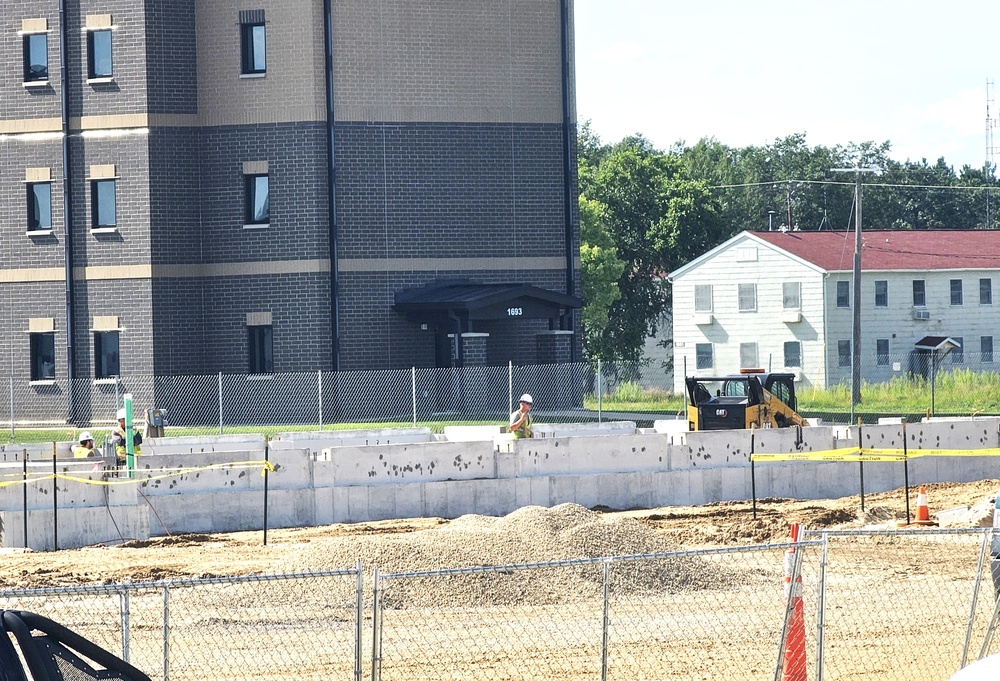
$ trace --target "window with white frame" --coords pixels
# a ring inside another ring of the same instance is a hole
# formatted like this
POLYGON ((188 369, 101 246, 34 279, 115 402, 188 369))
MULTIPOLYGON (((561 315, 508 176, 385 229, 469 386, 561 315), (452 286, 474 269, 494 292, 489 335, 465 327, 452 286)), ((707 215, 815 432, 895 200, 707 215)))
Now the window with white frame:
POLYGON ((850 308, 850 281, 837 281, 836 286, 836 306, 839 308, 850 308))
POLYGON ((875 307, 888 307, 888 280, 875 280, 875 307))
POLYGON ((889 339, 876 339, 876 366, 887 366, 889 363, 889 339))
POLYGON ((739 311, 756 311, 757 307, 756 288, 756 284, 751 283, 749 284, 738 284, 738 307, 739 311))
POLYGON ((992 278, 980 278, 979 282, 980 302, 981 305, 992 305, 992 278))
POLYGON ((852 365, 851 340, 838 340, 838 367, 849 367, 852 365))
POLYGON ((113 78, 112 45, 112 29, 108 27, 88 31, 87 38, 88 80, 107 79, 113 78))
POLYGON ((783 282, 782 287, 782 299, 783 309, 801 309, 801 282, 783 282))
POLYGON ((963 305, 963 283, 961 279, 950 279, 950 304, 953 306, 959 306, 963 305))
POLYGON ((741 342, 739 347, 740 355, 740 368, 758 367, 758 360, 757 343, 751 342, 741 342))
POLYGON ((32 32, 24 34, 22 38, 23 50, 23 80, 26 85, 43 85, 49 82, 48 53, 48 37, 46 29, 41 27, 46 25, 44 19, 36 21, 30 28, 32 32))
POLYGON ((912 294, 913 306, 918 307, 922 307, 926 306, 926 297, 925 280, 912 280, 912 294))
POLYGON ((802 367, 802 360, 801 343, 798 341, 786 341, 783 348, 784 352, 784 367, 802 367))
POLYGON ((981 352, 980 361, 984 363, 993 363, 993 336, 981 336, 981 352))
POLYGON ((713 285, 695 285, 694 296, 695 312, 713 312, 713 285))
POLYGON ((711 369, 713 366, 713 345, 710 343, 696 343, 696 369, 711 369))
POLYGON ((27 191, 27 232, 51 231, 52 223, 51 181, 26 183, 27 191))

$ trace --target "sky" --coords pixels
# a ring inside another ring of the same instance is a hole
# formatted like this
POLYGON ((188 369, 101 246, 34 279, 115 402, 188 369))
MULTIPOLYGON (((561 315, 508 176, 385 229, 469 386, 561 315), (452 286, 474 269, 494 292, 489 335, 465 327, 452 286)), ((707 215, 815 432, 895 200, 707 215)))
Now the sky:
POLYGON ((892 159, 934 162, 941 157, 957 171, 965 164, 981 168, 987 156, 987 106, 993 122, 994 148, 1000 143, 1000 99, 990 81, 1000 84, 1000 3, 996 0, 909 1, 885 0, 790 1, 778 0, 575 0, 577 115, 607 144, 639 132, 662 151, 681 140, 689 145, 709 136, 730 147, 762 146, 795 133, 805 133, 808 146, 890 141, 892 159))

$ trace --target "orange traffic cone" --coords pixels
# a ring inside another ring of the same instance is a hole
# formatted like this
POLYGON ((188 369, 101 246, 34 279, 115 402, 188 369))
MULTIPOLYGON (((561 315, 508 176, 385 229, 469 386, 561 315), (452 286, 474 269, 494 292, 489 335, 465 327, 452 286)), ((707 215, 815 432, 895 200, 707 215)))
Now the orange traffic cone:
MULTIPOLYGON (((795 548, 791 547, 786 551, 784 570, 784 584, 786 599, 786 611, 788 619, 785 632, 785 639, 782 654, 782 681, 807 681, 806 656, 806 643, 801 571, 792 579, 795 562, 795 548)), ((793 523, 791 527, 791 542, 799 541, 799 524, 793 523)))
POLYGON ((916 504, 916 518, 913 523, 917 525, 931 525, 936 524, 930 518, 926 492, 926 486, 919 486, 916 504))

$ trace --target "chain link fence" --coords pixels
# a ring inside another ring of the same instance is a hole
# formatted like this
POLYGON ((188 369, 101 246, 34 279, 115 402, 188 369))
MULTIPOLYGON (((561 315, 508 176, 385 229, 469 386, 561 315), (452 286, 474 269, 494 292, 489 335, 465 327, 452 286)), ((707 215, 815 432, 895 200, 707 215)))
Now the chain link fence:
POLYGON ((990 565, 993 529, 951 530, 936 529, 807 531, 799 542, 537 563, 384 574, 375 569, 367 585, 361 568, 321 572, 0 591, 0 608, 29 610, 53 619, 160 679, 168 680, 249 679, 542 679, 586 680, 659 679, 944 680, 965 664, 1000 650, 1000 641, 991 636, 1000 619, 1000 607, 990 565))

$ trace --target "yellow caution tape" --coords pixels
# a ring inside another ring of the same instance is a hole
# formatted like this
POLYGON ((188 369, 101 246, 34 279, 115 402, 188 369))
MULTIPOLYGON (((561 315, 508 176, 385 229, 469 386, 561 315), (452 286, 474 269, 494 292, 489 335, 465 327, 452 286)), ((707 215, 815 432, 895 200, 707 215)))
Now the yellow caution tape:
POLYGON ((909 459, 930 456, 1000 456, 1000 448, 966 449, 910 449, 905 451, 901 449, 855 448, 842 448, 840 449, 805 452, 775 453, 754 453, 751 458, 754 462, 799 461, 880 462, 889 461, 903 461, 909 459))
MULTIPOLYGON (((264 469, 274 473, 276 469, 269 461, 242 461, 216 464, 200 467, 175 469, 152 475, 142 476, 143 470, 133 470, 132 474, 139 477, 112 479, 114 478, 92 479, 63 473, 51 474, 30 474, 26 480, 21 473, 16 474, 16 479, 6 481, 0 481, 0 487, 23 484, 30 484, 58 479, 92 485, 105 486, 124 485, 142 483, 212 470, 258 468, 262 468, 262 476, 264 469)), ((127 469, 119 468, 117 469, 102 469, 92 472, 97 473, 109 473, 116 472, 124 475, 128 473, 127 469)), ((14 478, 14 475, 4 476, 14 478)))

